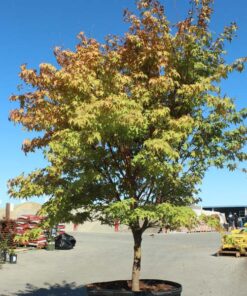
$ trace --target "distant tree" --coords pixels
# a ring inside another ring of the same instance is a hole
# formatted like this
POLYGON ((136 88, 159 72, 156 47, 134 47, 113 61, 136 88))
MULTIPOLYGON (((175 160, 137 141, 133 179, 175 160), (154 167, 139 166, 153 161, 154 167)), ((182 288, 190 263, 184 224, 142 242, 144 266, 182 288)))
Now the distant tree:
POLYGON ((137 2, 139 17, 125 10, 125 20, 131 24, 128 31, 123 37, 109 36, 103 45, 81 33, 79 37, 80 41, 75 51, 55 49, 58 67, 47 64, 41 64, 38 71, 22 66, 20 76, 25 83, 34 88, 30 92, 10 97, 12 101, 19 101, 21 107, 11 112, 10 119, 16 123, 20 123, 26 130, 41 132, 40 136, 24 142, 23 149, 26 153, 41 149, 49 163, 47 167, 33 171, 27 175, 21 175, 9 181, 9 193, 14 198, 29 198, 35 196, 50 196, 50 200, 43 205, 43 211, 49 214, 50 223, 72 220, 79 223, 91 218, 98 218, 111 225, 117 219, 130 227, 134 238, 134 258, 132 280, 132 290, 139 290, 139 277, 141 262, 141 248, 142 234, 147 228, 160 225, 168 225, 172 228, 190 224, 195 220, 192 211, 185 207, 198 201, 198 186, 201 182, 207 169, 211 166, 233 170, 237 167, 237 163, 247 159, 243 149, 246 142, 246 128, 243 124, 247 114, 247 109, 237 110, 232 99, 221 94, 220 82, 235 70, 241 72, 244 66, 245 58, 239 59, 230 64, 226 64, 224 45, 226 41, 231 41, 237 28, 235 22, 225 28, 222 34, 214 38, 208 27, 212 11, 212 0, 193 0, 187 18, 172 27, 165 16, 163 6, 156 0, 141 0, 137 2))

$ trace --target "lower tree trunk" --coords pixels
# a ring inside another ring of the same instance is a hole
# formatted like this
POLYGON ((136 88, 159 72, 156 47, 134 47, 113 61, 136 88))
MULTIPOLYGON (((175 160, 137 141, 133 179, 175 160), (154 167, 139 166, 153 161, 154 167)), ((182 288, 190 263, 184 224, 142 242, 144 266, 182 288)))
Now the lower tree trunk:
POLYGON ((132 291, 139 291, 140 289, 139 281, 140 277, 141 263, 141 247, 142 235, 142 231, 138 230, 132 230, 133 235, 134 239, 134 256, 132 272, 132 291))

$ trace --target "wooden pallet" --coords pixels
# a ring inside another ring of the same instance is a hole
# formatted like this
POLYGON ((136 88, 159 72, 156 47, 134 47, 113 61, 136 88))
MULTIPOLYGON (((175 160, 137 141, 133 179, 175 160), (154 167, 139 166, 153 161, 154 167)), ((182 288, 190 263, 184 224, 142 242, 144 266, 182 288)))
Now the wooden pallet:
POLYGON ((217 256, 228 255, 233 255, 238 258, 242 256, 240 255, 246 256, 247 254, 245 253, 241 253, 240 251, 236 250, 219 250, 216 254, 217 256))

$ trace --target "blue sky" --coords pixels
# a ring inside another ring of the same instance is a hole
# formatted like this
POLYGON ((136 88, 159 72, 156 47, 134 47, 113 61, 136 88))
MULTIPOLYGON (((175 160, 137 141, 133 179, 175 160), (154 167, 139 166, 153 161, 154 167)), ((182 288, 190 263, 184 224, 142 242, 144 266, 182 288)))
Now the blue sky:
MULTIPOLYGON (((22 140, 30 136, 19 126, 14 126, 8 119, 9 111, 16 106, 8 100, 10 95, 17 92, 17 85, 21 83, 18 77, 20 64, 27 63, 30 68, 37 67, 40 63, 45 62, 54 63, 53 48, 57 46, 73 49, 77 42, 76 35, 82 31, 88 36, 93 37, 103 42, 105 36, 110 33, 122 35, 128 26, 122 22, 122 10, 127 7, 134 11, 134 0, 75 0, 71 1, 65 0, 44 0, 40 1, 26 0, 0 1, 0 60, 1 64, 0 71, 0 96, 1 100, 0 115, 0 137, 1 141, 0 150, 0 207, 10 200, 7 194, 7 180, 23 172, 28 172, 45 164, 41 152, 25 156, 21 149, 22 140)), ((235 205, 247 204, 247 176, 238 171, 231 173, 224 170, 211 169, 207 173, 202 185, 202 191, 200 195, 203 200, 202 205, 235 205)), ((246 20, 247 0, 234 1, 230 0, 216 0, 215 10, 211 25, 212 30, 216 33, 221 31, 223 27, 232 21, 236 21, 239 26, 238 36, 232 44, 227 47, 228 51, 227 59, 231 61, 239 57, 247 55, 247 24, 246 20)), ((247 71, 241 75, 235 74, 222 84, 224 92, 237 100, 237 107, 247 107, 246 95, 247 71)), ((189 0, 161 0, 166 7, 168 19, 173 23, 185 16, 189 0)), ((10 201, 14 203, 21 202, 14 200, 10 201)), ((45 201, 41 197, 40 202, 45 201)))

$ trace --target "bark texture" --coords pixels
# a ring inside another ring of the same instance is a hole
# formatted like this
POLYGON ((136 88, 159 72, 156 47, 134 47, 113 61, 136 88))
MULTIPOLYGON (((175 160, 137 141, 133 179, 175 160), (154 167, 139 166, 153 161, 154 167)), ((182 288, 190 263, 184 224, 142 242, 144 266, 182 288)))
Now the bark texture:
POLYGON ((132 291, 139 291, 140 289, 139 281, 140 279, 141 261, 141 249, 142 235, 142 231, 140 230, 132 230, 133 235, 134 239, 134 255, 132 273, 132 291))

